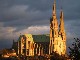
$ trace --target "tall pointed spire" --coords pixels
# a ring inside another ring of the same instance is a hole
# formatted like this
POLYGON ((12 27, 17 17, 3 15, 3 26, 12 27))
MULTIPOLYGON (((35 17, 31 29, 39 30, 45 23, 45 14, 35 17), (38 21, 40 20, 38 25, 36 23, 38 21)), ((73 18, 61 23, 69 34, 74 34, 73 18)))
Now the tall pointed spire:
POLYGON ((53 16, 56 16, 56 0, 54 0, 53 9, 53 16))
POLYGON ((56 0, 54 0, 53 9, 52 13, 53 11, 52 16, 53 17, 49 20, 51 20, 50 25, 50 52, 51 54, 54 50, 55 53, 56 49, 56 45, 58 45, 54 43, 57 42, 58 34, 58 22, 56 14, 56 0))
POLYGON ((61 7, 60 18, 60 22, 59 29, 60 27, 59 32, 60 34, 64 35, 65 31, 64 26, 64 17, 62 7, 62 0, 61 1, 61 7))
POLYGON ((66 36, 64 24, 64 17, 63 12, 61 7, 60 19, 60 24, 59 29, 60 27, 59 32, 59 36, 60 34, 62 38, 64 45, 63 43, 64 48, 63 49, 63 53, 61 54, 65 54, 66 52, 66 36))
POLYGON ((60 19, 60 31, 61 33, 64 29, 64 23, 63 12, 61 8, 60 19))

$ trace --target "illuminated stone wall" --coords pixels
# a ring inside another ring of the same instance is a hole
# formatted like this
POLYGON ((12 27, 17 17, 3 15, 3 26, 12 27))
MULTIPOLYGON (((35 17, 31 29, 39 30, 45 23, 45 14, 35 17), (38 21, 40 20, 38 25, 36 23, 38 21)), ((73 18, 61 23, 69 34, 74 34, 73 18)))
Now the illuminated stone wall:
POLYGON ((42 55, 42 56, 46 54, 49 54, 49 43, 50 39, 49 41, 49 35, 36 35, 26 34, 24 35, 20 35, 18 42, 18 55, 32 56, 37 55, 42 55))

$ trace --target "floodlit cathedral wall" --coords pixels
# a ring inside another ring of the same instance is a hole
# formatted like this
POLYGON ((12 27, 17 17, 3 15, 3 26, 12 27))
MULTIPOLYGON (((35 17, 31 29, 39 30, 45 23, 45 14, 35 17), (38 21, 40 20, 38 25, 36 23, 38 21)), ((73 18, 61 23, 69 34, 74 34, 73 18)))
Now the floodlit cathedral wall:
POLYGON ((56 0, 54 0, 53 9, 52 18, 50 20, 50 39, 49 50, 49 54, 50 54, 54 52, 58 53, 60 55, 65 55, 66 51, 66 36, 65 32, 64 25, 63 12, 61 8, 60 19, 60 23, 58 27, 58 22, 56 14, 56 0))
POLYGON ((33 50, 34 44, 33 46, 34 42, 31 34, 24 34, 26 35, 22 35, 19 37, 18 44, 18 54, 21 55, 30 56, 34 56, 34 48, 33 50))
POLYGON ((19 39, 18 40, 18 55, 22 56, 20 55, 30 56, 39 55, 37 56, 42 56, 46 54, 49 54, 49 35, 34 35, 30 34, 26 34, 24 35, 20 35, 19 39))

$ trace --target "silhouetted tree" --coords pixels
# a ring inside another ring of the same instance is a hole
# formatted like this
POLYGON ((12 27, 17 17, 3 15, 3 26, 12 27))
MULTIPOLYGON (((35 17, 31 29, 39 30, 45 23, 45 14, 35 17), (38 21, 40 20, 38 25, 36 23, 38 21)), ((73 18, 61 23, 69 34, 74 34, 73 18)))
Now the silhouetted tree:
POLYGON ((55 52, 54 51, 51 55, 50 60, 66 60, 68 59, 64 56, 60 55, 55 52))
POLYGON ((70 48, 69 46, 69 51, 70 49, 69 54, 70 58, 74 60, 80 60, 80 39, 76 38, 73 39, 75 40, 72 44, 70 48))

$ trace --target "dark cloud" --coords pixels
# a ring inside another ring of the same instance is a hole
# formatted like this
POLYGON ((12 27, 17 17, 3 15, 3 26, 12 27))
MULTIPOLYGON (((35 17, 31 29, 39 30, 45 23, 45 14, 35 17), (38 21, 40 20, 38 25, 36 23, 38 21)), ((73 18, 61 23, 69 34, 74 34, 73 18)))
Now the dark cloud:
POLYGON ((76 20, 80 19, 79 14, 80 16, 80 7, 79 9, 80 3, 79 5, 80 0, 74 1, 76 0, 69 0, 71 1, 66 0, 68 1, 64 0, 63 3, 63 8, 65 16, 66 21, 67 20, 72 19, 70 20, 74 20, 78 19, 76 20))

